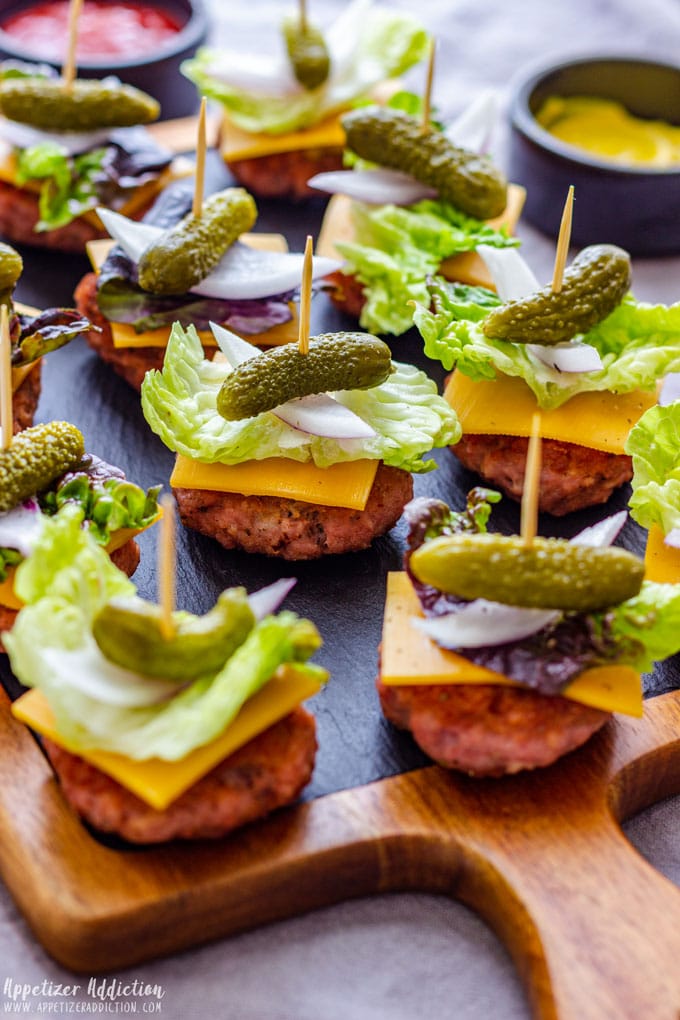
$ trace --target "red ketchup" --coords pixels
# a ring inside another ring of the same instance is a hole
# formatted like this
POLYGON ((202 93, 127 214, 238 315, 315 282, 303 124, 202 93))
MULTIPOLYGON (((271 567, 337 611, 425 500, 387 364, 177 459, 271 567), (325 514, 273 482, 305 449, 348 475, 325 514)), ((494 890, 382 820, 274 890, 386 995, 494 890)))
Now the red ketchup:
MULTIPOLYGON (((115 57, 133 59, 152 54, 184 26, 175 17, 152 4, 130 0, 85 0, 79 19, 76 59, 85 60, 104 57, 115 57)), ((0 28, 23 48, 40 57, 57 62, 64 59, 67 47, 69 0, 44 0, 0 21, 0 28)))

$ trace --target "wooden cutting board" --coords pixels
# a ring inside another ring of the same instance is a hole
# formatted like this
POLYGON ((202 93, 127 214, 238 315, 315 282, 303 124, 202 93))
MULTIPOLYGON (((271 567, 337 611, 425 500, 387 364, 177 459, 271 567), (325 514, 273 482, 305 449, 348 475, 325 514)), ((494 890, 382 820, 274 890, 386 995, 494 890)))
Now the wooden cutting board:
POLYGON ((432 766, 328 796, 283 811, 222 841, 172 845, 157 849, 111 849, 92 837, 64 803, 50 768, 30 732, 11 717, 7 695, 0 693, 0 873, 38 939, 60 963, 78 972, 101 973, 356 896, 402 890, 418 890, 448 894, 478 911, 506 944, 527 987, 535 1016, 549 1020, 676 1020, 680 1014, 680 890, 654 870, 625 839, 618 822, 664 797, 680 793, 680 691, 648 699, 643 720, 616 719, 580 750, 550 768, 501 780, 473 780, 432 766))

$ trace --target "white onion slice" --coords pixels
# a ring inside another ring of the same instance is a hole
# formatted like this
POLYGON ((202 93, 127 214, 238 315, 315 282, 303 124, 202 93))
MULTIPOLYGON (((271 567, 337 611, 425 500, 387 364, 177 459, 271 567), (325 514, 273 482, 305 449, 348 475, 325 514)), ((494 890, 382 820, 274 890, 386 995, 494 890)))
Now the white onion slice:
POLYGON ((44 519, 35 500, 29 499, 8 511, 0 513, 0 547, 16 550, 24 556, 29 556, 43 527, 44 519))
POLYGON ((330 59, 330 72, 327 87, 351 74, 353 67, 357 60, 358 50, 358 43, 364 32, 365 23, 372 4, 372 0, 354 0, 345 5, 336 19, 325 31, 325 40, 330 59))
MULTIPOLYGON (((316 394, 310 396, 294 399, 273 409, 273 413, 291 427, 309 434, 338 439, 356 439, 369 438, 375 435, 375 431, 356 414, 327 394, 316 394)), ((261 351, 218 324, 210 323, 213 334, 220 349, 233 369, 243 362, 259 355, 261 351)))
POLYGON ((520 253, 516 248, 498 248, 483 244, 477 246, 476 251, 484 261, 491 274, 499 298, 504 302, 522 299, 540 288, 539 282, 533 272, 520 253))
POLYGON ((669 546, 675 548, 680 548, 680 528, 672 528, 666 535, 664 539, 664 543, 669 546))
POLYGON ((45 648, 43 652, 45 662, 50 672, 51 681, 65 688, 72 687, 91 698, 108 705, 133 708, 157 704, 176 694, 181 685, 163 679, 144 676, 122 668, 106 659, 91 636, 87 635, 84 644, 77 649, 45 648))
POLYGON ((601 520, 594 525, 585 528, 569 540, 575 545, 593 547, 606 547, 612 544, 625 524, 627 517, 627 511, 622 510, 601 520))
POLYGON ((560 372, 573 373, 600 371, 603 367, 600 355, 596 348, 586 343, 568 341, 552 345, 528 344, 527 349, 533 356, 546 365, 560 372))
POLYGON ((680 400, 680 373, 668 373, 663 381, 660 393, 659 392, 658 402, 660 406, 667 406, 680 400))
POLYGON ((248 600, 251 609, 257 621, 275 612, 298 581, 294 578, 283 578, 250 594, 248 600))
POLYGON ((561 615, 559 611, 515 607, 477 598, 458 611, 434 618, 413 618, 412 623, 443 647, 448 649, 493 646, 520 640, 533 634, 557 620, 561 615))
POLYGON ((488 145, 499 114, 499 105, 498 94, 495 90, 489 89, 479 94, 467 108, 452 122, 446 127, 444 134, 455 146, 478 152, 485 150, 488 145))
POLYGON ((111 133, 111 128, 84 132, 69 131, 53 132, 36 128, 26 124, 0 118, 0 136, 12 145, 18 148, 23 149, 46 143, 58 144, 70 155, 76 155, 105 144, 109 140, 111 133))
MULTIPOLYGON (((287 253, 262 251, 237 242, 225 254, 215 269, 202 281, 191 289, 191 293, 228 300, 240 300, 265 298, 295 289, 301 282, 304 253, 287 253)), ((148 245, 154 243, 164 231, 159 227, 131 220, 110 210, 98 207, 97 211, 106 229, 132 260, 137 263, 148 245)), ((314 280, 341 268, 342 261, 314 256, 312 274, 314 280)))
POLYGON ((358 170, 335 171, 317 174, 306 182, 310 187, 332 194, 343 194, 353 199, 369 204, 377 204, 410 205, 423 199, 436 198, 437 194, 436 190, 420 182, 410 175, 399 171, 386 169, 358 170))
POLYGON ((284 53, 273 55, 265 55, 231 50, 220 52, 214 55, 205 70, 208 75, 229 86, 255 95, 288 96, 303 94, 305 90, 295 77, 289 61, 284 53))

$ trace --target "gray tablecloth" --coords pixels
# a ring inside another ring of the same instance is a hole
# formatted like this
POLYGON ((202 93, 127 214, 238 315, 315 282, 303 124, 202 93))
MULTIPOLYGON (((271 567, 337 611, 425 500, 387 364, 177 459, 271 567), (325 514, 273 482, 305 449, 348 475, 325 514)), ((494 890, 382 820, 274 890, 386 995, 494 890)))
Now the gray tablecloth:
MULTIPOLYGON (((397 895, 348 903, 111 976, 106 987, 95 983, 103 1000, 88 992, 87 978, 74 978, 51 961, 36 943, 5 891, 0 887, 0 984, 5 1012, 22 984, 46 987, 25 994, 29 1006, 17 1009, 27 1016, 42 1016, 56 998, 49 991, 49 982, 79 984, 79 990, 65 998, 85 1008, 101 1001, 122 1003, 120 1013, 131 1004, 169 1020, 192 1017, 227 1017, 242 1020, 410 1020, 417 1016, 479 1020, 492 1016, 510 1020, 524 1020, 530 1013, 507 953, 484 924, 460 905, 430 895, 397 895), (127 992, 112 996, 116 979, 127 992)), ((601 51, 649 54, 677 60, 680 42, 680 4, 673 0, 508 0, 427 0, 421 4, 397 3, 393 6, 416 10, 440 41, 435 99, 442 112, 458 112, 483 87, 494 86, 507 96, 513 76, 528 64, 549 57, 601 51)), ((649 860, 676 883, 680 882, 680 805, 676 800, 650 809, 627 826, 628 835, 649 860)), ((260 45, 272 38, 286 5, 258 0, 235 5, 212 0, 215 41, 231 45, 260 45)), ((680 299, 680 259, 636 261, 633 285, 638 297, 668 301, 680 299)), ((550 270, 554 244, 523 225, 519 230, 531 263, 550 270)), ((342 3, 317 0, 310 4, 315 20, 323 24, 342 3)), ((497 141, 498 159, 503 160, 504 140, 501 132, 497 141)), ((414 87, 422 86, 422 72, 411 77, 414 87)))

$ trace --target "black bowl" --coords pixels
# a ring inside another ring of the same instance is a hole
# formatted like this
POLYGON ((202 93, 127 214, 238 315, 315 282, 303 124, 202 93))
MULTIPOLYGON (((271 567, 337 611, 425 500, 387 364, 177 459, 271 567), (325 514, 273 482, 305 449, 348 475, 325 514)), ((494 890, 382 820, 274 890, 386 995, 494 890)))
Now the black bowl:
MULTIPOLYGON (((186 116, 194 113, 198 106, 196 86, 182 75, 179 69, 182 62, 194 54, 198 46, 205 42, 208 21, 202 0, 151 0, 152 4, 172 15, 183 28, 151 53, 128 60, 110 58, 78 60, 77 75, 83 78, 99 78, 112 75, 149 93, 161 102, 161 118, 165 119, 186 116)), ((11 35, 0 30, 0 58, 48 64, 60 70, 60 65, 18 45, 11 35)), ((34 5, 37 0, 9 0, 2 8, 3 19, 34 5)))
POLYGON ((548 96, 588 95, 617 100, 636 116, 680 124, 680 66, 621 56, 601 56, 555 64, 536 70, 519 83, 511 99, 510 178, 526 186, 527 196, 524 214, 527 220, 542 231, 556 237, 568 188, 573 183, 575 192, 572 239, 575 244, 615 243, 636 255, 680 254, 680 167, 665 169, 614 165, 560 141, 539 125, 534 115, 548 96))

